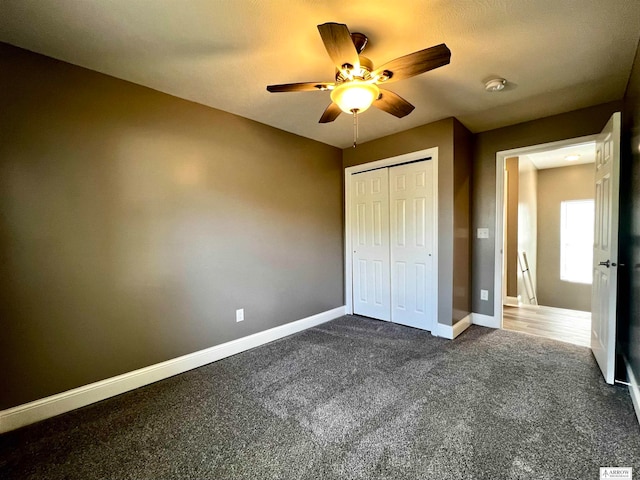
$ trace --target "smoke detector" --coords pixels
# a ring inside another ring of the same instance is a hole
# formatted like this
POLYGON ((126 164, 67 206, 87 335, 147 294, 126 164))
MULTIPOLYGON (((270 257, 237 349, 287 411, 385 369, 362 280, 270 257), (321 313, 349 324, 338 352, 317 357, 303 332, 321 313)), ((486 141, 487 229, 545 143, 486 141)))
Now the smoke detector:
POLYGON ((505 79, 501 78, 495 78, 489 80, 485 83, 485 87, 486 91, 491 92, 495 92, 500 91, 504 89, 507 82, 505 79))

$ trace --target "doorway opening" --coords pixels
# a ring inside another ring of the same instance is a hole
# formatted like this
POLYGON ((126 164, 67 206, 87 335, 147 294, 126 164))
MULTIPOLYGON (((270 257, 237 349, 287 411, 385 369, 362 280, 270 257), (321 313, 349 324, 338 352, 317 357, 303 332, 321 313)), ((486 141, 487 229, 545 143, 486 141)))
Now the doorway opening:
POLYGON ((596 146, 596 135, 523 148, 499 153, 497 157, 497 185, 502 194, 501 210, 497 216, 503 221, 496 237, 497 249, 499 241, 502 259, 496 280, 496 310, 500 315, 502 328, 554 339, 588 347, 591 339, 591 290, 593 271, 594 189, 596 146))

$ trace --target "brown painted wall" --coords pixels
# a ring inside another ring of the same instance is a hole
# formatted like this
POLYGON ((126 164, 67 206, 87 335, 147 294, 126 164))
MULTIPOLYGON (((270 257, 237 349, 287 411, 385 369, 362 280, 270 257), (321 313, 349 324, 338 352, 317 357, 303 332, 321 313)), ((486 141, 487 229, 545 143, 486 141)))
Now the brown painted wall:
POLYGON ((561 225, 561 201, 573 200, 594 199, 594 164, 584 164, 565 167, 539 170, 538 175, 538 215, 537 219, 538 229, 537 271, 538 289, 538 303, 542 305, 576 310, 591 311, 591 285, 567 282, 560 279, 561 225))
MULTIPOLYGON (((622 144, 621 153, 621 211, 619 257, 625 267, 618 267, 619 283, 619 306, 618 337, 622 353, 626 358, 638 382, 640 378, 640 47, 636 54, 624 99, 622 144)), ((624 373, 615 377, 624 379, 624 373)))
POLYGON ((518 157, 506 158, 505 167, 507 172, 506 217, 506 248, 505 252, 506 270, 506 295, 512 297, 517 297, 518 291, 518 216, 519 182, 519 168, 518 157))
POLYGON ((0 43, 0 197, 0 365, 0 410, 251 334, 343 305, 342 158, 341 150, 225 113, 0 43), (245 322, 235 323, 236 308, 245 308, 245 322))
POLYGON ((473 239, 472 248, 472 308, 473 312, 493 316, 494 310, 495 238, 496 204, 496 152, 594 134, 600 132, 612 114, 621 109, 621 101, 608 103, 506 127, 480 133, 475 136, 472 214, 474 233, 479 226, 489 228, 489 239, 473 239), (489 301, 480 301, 480 289, 489 289, 489 301))
MULTIPOLYGON (((468 263, 468 249, 465 241, 455 243, 454 230, 456 191, 461 211, 468 203, 464 195, 470 195, 470 188, 465 187, 465 183, 471 183, 470 153, 472 142, 472 136, 457 120, 450 118, 408 130, 359 145, 356 149, 350 148, 343 150, 343 167, 348 167, 438 146, 438 271, 439 275, 438 288, 438 322, 447 325, 451 325, 464 316, 459 313, 464 312, 469 301, 460 291, 469 283, 469 278, 464 279, 464 270, 459 271, 455 281, 459 294, 455 302, 460 311, 454 315, 454 267, 454 258, 459 255, 461 264, 468 263), (458 177, 454 173, 454 145, 458 152, 456 164, 460 167, 458 177), (454 134, 457 130, 459 139, 454 142, 454 134)), ((463 212, 459 217, 459 227, 463 230, 465 221, 468 229, 468 219, 463 212)))
POLYGON ((453 264, 453 320, 454 324, 471 313, 471 200, 473 136, 458 120, 454 119, 454 177, 453 181, 454 199, 454 241, 453 264))

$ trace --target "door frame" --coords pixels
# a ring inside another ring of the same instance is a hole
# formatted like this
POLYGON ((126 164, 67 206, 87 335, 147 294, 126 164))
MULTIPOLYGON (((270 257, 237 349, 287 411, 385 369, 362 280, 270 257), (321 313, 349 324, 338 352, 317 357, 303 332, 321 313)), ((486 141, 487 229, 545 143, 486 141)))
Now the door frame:
POLYGON ((437 314, 438 284, 438 147, 431 148, 383 159, 345 168, 344 176, 345 208, 344 212, 345 224, 345 261, 344 265, 345 277, 345 308, 346 314, 353 314, 353 283, 352 260, 351 215, 351 174, 379 168, 389 167, 430 157, 433 164, 434 228, 433 283, 433 294, 435 299, 434 324, 431 332, 435 334, 438 318, 437 314))
POLYGON ((548 150, 571 146, 582 143, 595 142, 599 134, 590 135, 557 141, 496 152, 496 211, 495 234, 494 307, 494 317, 496 325, 501 329, 503 328, 504 263, 503 252, 503 246, 505 235, 506 223, 504 219, 505 202, 504 201, 505 184, 506 178, 505 163, 506 159, 511 157, 536 153, 548 150))

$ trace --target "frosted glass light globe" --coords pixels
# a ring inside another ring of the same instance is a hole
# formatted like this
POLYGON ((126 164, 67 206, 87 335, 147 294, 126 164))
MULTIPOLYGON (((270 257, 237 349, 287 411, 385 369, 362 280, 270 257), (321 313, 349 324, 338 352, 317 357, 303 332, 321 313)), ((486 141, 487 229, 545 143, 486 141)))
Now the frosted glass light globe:
POLYGON ((343 112, 352 114, 354 110, 360 113, 368 109, 371 105, 378 97, 380 93, 379 89, 376 84, 353 80, 353 81, 342 83, 332 90, 330 95, 332 100, 340 107, 343 112))

